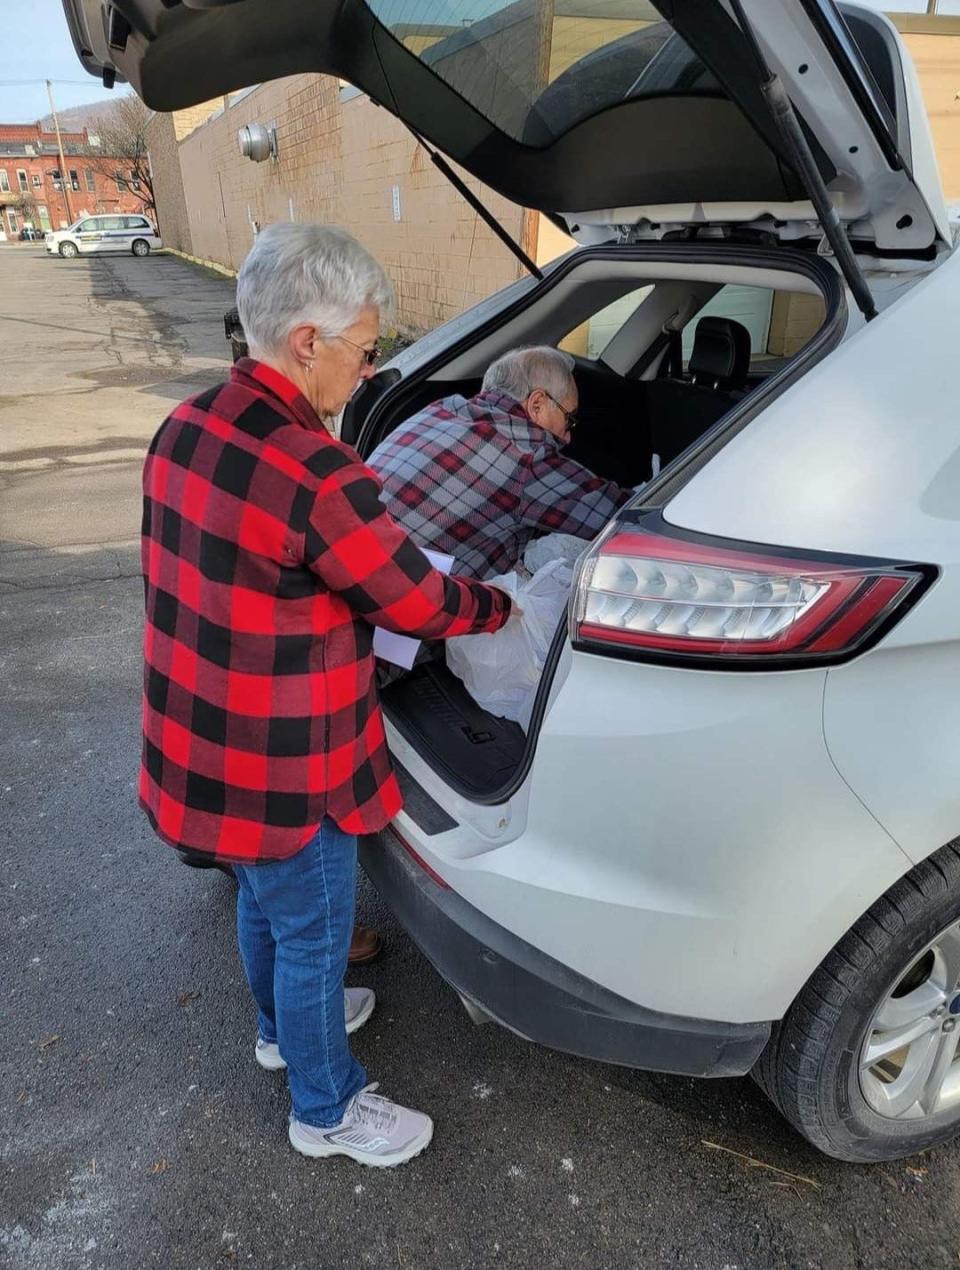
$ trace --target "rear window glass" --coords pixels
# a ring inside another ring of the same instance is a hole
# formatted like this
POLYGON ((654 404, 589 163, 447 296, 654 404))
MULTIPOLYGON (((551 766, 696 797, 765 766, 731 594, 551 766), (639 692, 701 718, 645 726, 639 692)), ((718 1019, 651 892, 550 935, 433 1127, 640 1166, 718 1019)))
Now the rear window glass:
POLYGON ((447 0, 443 5, 423 0, 367 0, 373 14, 411 52, 504 133, 531 146, 545 146, 584 119, 624 99, 668 94, 720 93, 717 82, 648 0, 579 0, 574 4, 558 4, 553 0, 447 0))
POLYGON ((822 325, 826 313, 822 297, 755 287, 726 285, 704 306, 684 329, 682 338, 683 366, 687 369, 693 348, 697 323, 705 316, 716 316, 733 320, 746 329, 750 336, 751 370, 761 375, 780 359, 792 356, 803 347, 822 325))

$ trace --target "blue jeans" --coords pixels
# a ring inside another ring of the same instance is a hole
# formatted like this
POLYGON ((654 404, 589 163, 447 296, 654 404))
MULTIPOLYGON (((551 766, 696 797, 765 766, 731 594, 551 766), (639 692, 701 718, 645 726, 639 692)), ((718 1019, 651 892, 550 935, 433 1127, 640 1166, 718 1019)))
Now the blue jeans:
POLYGON ((350 1054, 345 1028, 344 977, 354 919, 357 861, 356 840, 327 817, 312 839, 292 857, 258 865, 233 865, 239 884, 237 911, 238 942, 245 972, 258 1008, 259 1035, 266 1041, 276 1043, 286 1063, 294 1117, 303 1123, 323 1128, 339 1123, 349 1100, 367 1083, 364 1069, 350 1054))

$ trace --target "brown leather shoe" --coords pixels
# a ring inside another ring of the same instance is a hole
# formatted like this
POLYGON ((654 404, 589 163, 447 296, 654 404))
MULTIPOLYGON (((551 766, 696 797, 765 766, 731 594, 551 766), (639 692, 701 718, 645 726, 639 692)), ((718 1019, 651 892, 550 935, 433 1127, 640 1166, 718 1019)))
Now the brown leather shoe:
POLYGON ((366 964, 375 960, 379 955, 382 949, 382 940, 378 933, 372 928, 355 925, 353 931, 348 957, 348 965, 355 965, 366 964))

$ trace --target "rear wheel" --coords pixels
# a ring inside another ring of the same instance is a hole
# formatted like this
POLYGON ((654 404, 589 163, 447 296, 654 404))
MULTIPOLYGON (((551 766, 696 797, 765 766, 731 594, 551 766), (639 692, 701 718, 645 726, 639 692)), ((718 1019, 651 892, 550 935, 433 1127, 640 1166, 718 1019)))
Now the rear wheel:
POLYGON ((148 255, 150 251, 150 245, 145 239, 136 239, 132 244, 132 252, 135 256, 144 257, 148 255))
POLYGON ((846 935, 816 971, 774 1033, 753 1075, 789 1121, 817 1147, 838 1159, 863 1162, 901 1158, 954 1137, 960 1130, 960 1061, 957 1056, 960 1033, 960 839, 921 863, 890 889, 846 935))
POLYGON ((78 254, 78 249, 77 245, 68 241, 60 244, 59 249, 60 256, 64 258, 75 258, 78 254))

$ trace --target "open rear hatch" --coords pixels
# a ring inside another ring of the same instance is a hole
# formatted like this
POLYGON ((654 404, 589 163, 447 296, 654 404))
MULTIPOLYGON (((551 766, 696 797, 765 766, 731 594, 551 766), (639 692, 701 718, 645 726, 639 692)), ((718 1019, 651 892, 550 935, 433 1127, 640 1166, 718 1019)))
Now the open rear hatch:
POLYGON ((325 71, 355 84, 479 179, 519 204, 546 212, 589 242, 634 226, 763 221, 784 238, 810 234, 814 215, 804 182, 763 91, 757 52, 782 82, 796 111, 837 215, 851 234, 887 252, 929 252, 949 240, 947 216, 913 69, 890 22, 870 10, 818 0, 553 0, 246 0, 63 0, 80 60, 93 74, 126 78, 149 106, 164 111, 186 107, 245 86, 300 72, 325 71))

